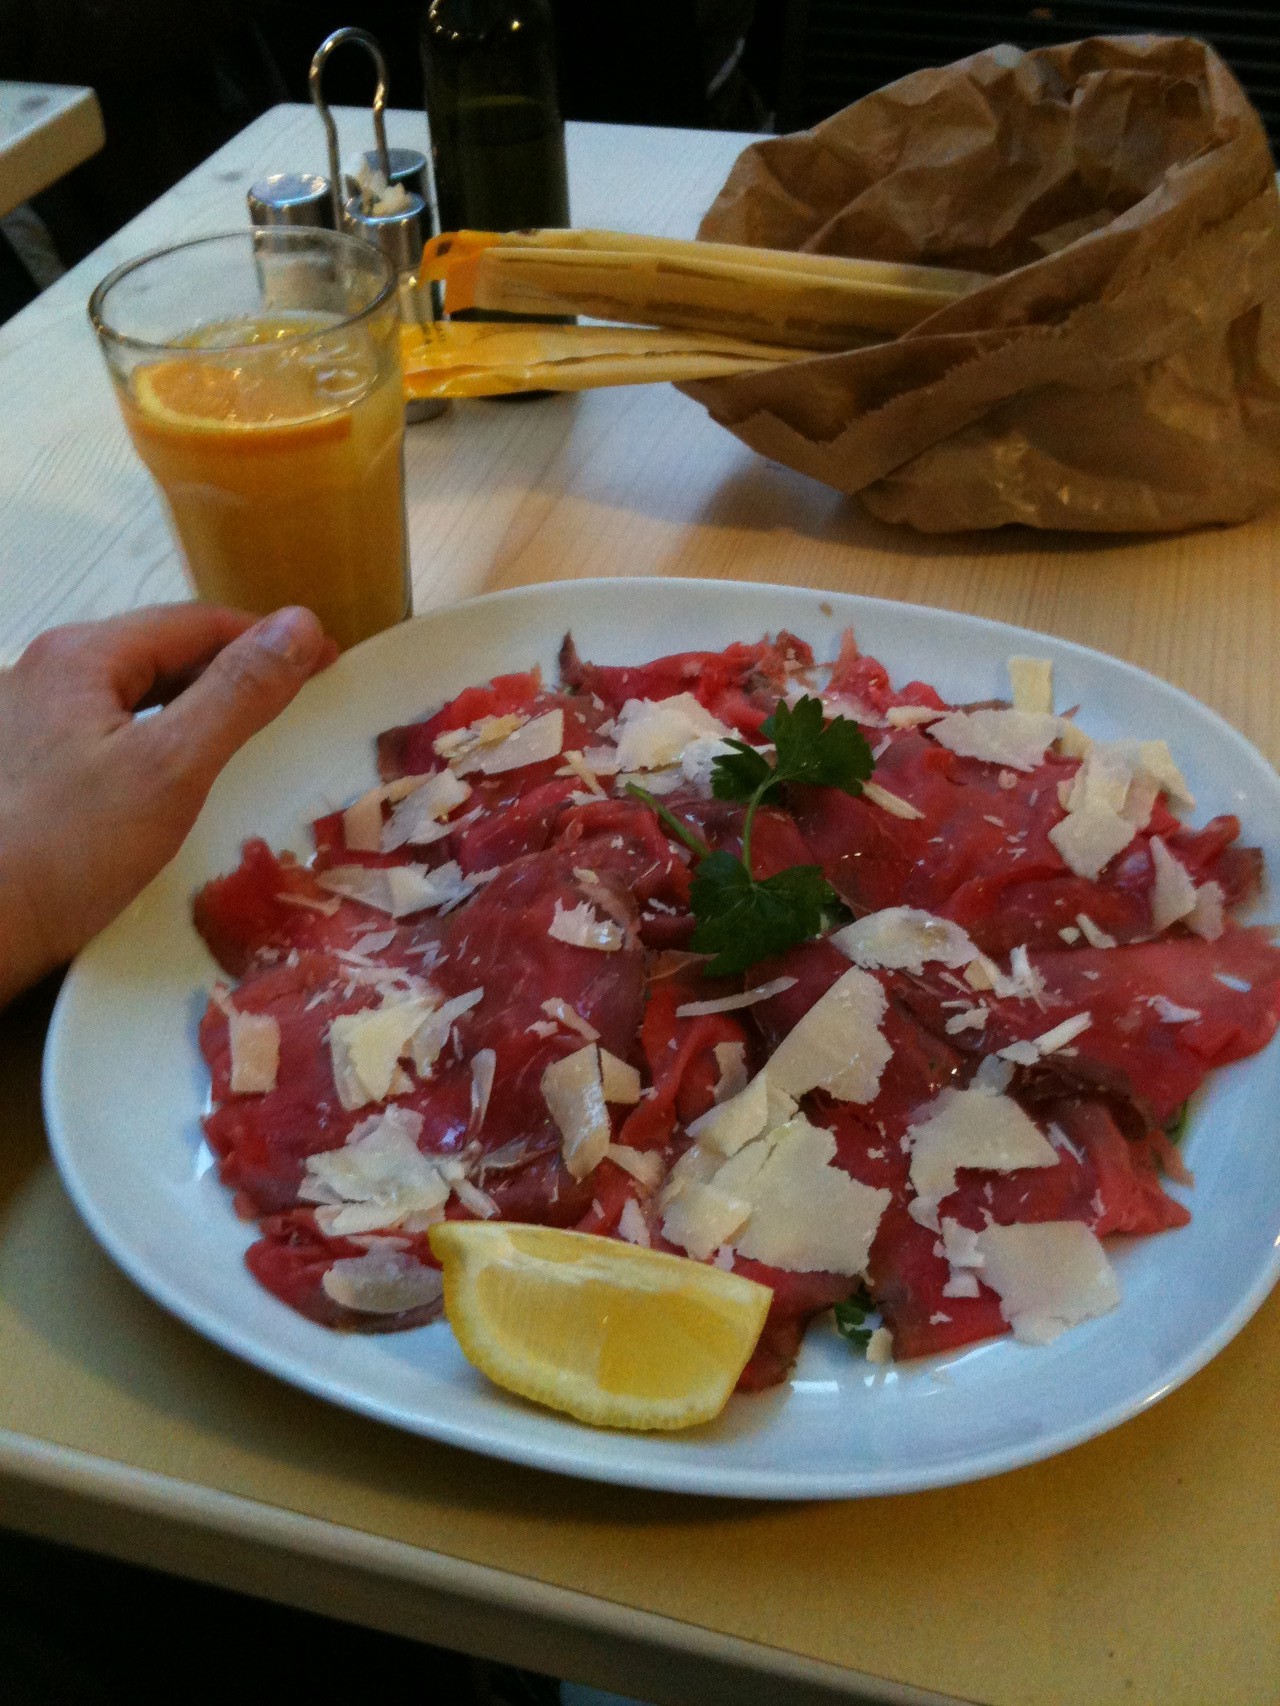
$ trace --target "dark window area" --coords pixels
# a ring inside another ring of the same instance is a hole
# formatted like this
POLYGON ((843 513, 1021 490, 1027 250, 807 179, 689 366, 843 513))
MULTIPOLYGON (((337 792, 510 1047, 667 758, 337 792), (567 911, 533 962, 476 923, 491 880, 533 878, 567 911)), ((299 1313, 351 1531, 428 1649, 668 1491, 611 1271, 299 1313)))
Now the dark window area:
POLYGON ((805 128, 881 86, 922 67, 939 66, 1003 41, 1031 48, 1099 35, 1156 34, 1192 36, 1212 44, 1240 80, 1264 119, 1275 152, 1280 144, 1280 10, 1269 0, 1251 5, 1185 4, 1163 0, 1054 0, 1048 4, 977 4, 963 7, 941 0, 763 0, 756 27, 770 30, 779 46, 774 77, 766 83, 770 57, 762 54, 752 67, 764 102, 775 111, 779 131, 805 128))

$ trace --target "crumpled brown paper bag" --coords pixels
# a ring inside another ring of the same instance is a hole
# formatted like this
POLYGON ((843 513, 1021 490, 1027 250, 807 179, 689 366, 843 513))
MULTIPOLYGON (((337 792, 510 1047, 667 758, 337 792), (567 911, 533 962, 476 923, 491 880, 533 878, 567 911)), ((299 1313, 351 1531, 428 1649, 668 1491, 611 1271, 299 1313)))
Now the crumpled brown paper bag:
POLYGON ((875 516, 932 532, 1009 524, 1092 530, 1167 530, 1250 517, 1280 496, 1280 201, 1265 132, 1242 90, 1211 48, 1189 39, 1142 38, 1093 40, 1025 53, 1002 46, 941 69, 920 71, 862 100, 808 132, 755 143, 742 154, 698 232, 705 239, 955 266, 1001 275, 890 344, 804 359, 769 372, 691 383, 682 388, 755 450, 859 498, 875 516))

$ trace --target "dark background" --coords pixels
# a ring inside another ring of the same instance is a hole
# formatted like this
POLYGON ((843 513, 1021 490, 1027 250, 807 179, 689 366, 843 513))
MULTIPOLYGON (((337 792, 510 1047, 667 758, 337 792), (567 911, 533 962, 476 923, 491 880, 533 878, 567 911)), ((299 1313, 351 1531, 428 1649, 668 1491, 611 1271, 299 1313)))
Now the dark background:
MULTIPOLYGON (((567 118, 780 132, 806 127, 874 88, 921 67, 939 65, 1003 40, 1029 47, 1100 33, 1193 34, 1214 43, 1252 95, 1275 141, 1280 137, 1280 5, 1271 0, 1246 5, 1160 0, 1052 0, 1051 4, 982 3, 960 6, 945 0, 551 0, 557 22, 562 105, 567 118)), ((406 0, 205 0, 199 8, 169 0, 0 0, 0 76, 93 86, 102 104, 108 140, 104 151, 38 200, 37 208, 66 264, 81 257, 268 106, 283 100, 305 100, 309 58, 323 36, 343 24, 359 24, 380 38, 390 65, 392 105, 413 106, 422 100, 417 28, 422 6, 406 0)), ((326 90, 336 102, 370 99, 371 75, 356 55, 338 55, 326 71, 326 90)))

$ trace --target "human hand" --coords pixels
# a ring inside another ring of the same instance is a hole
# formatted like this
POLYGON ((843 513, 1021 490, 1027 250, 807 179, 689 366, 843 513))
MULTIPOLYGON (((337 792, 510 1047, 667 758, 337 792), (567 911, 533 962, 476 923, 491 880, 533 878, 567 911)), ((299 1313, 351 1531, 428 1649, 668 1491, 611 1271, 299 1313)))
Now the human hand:
POLYGON ((260 621, 241 612, 193 604, 153 607, 102 621, 56 628, 40 635, 0 678, 0 1004, 70 958, 120 911, 178 851, 219 771, 236 750, 283 709, 310 676, 333 660, 337 652, 311 611, 290 607, 260 621), (143 718, 133 713, 153 703, 164 707, 143 718))

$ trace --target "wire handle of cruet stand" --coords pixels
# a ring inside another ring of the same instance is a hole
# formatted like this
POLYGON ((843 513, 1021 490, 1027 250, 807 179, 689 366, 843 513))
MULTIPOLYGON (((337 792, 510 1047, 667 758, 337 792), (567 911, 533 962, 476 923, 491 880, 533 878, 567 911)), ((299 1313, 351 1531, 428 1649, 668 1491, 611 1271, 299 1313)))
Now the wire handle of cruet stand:
POLYGON ((390 182, 391 170, 385 127, 385 107, 389 82, 386 64, 380 45, 372 35, 361 29, 349 26, 334 31, 319 46, 312 58, 309 74, 310 95, 324 125, 328 151, 331 195, 336 229, 342 231, 345 227, 344 182, 340 162, 337 129, 332 113, 323 95, 322 82, 324 67, 334 50, 348 43, 362 46, 373 60, 377 78, 372 110, 375 146, 381 171, 385 181, 390 182))

